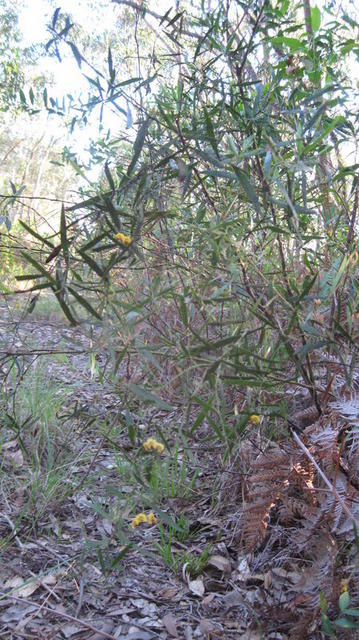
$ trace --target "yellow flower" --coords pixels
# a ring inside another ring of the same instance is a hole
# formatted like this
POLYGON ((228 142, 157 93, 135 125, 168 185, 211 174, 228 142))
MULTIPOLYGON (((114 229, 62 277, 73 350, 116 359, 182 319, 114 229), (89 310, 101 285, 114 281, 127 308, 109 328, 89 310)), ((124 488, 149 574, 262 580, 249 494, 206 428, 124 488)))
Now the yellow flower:
POLYGON ((130 245, 132 241, 130 236, 127 235, 120 232, 114 236, 116 240, 120 242, 126 246, 130 245))
POLYGON ((132 521, 131 526, 134 530, 139 524, 146 522, 147 522, 147 517, 145 513, 139 513, 132 521))
POLYGON ((157 519, 153 512, 150 512, 147 517, 147 521, 149 525, 153 525, 157 523, 157 519))
POLYGON ((164 449, 164 445, 153 438, 148 438, 143 444, 144 449, 148 452, 154 450, 161 454, 162 453, 164 449))
POLYGON ((343 578, 340 582, 340 591, 341 593, 348 592, 348 580, 344 579, 343 578))
POLYGON ((256 424, 256 425, 260 424, 260 416, 256 414, 252 414, 249 419, 249 422, 252 424, 256 424))

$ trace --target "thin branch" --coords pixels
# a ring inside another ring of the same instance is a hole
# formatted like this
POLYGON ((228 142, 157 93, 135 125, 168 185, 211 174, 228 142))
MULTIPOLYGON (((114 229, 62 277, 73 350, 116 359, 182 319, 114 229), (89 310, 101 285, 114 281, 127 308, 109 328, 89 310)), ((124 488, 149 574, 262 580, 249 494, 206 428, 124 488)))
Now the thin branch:
POLYGON ((348 233, 346 243, 346 249, 348 250, 352 241, 354 233, 354 229, 357 215, 359 195, 359 174, 357 177, 357 182, 355 190, 354 200, 353 207, 350 220, 348 233))
MULTIPOLYGON (((163 16, 154 11, 149 9, 145 6, 140 5, 132 0, 112 0, 113 3, 129 7, 134 9, 145 16, 146 14, 151 16, 158 20, 162 20, 163 16)), ((195 32, 185 29, 181 29, 181 33, 188 36, 193 37, 197 39, 201 37, 200 33, 195 32)), ((167 22, 171 22, 171 19, 168 15, 167 22)))

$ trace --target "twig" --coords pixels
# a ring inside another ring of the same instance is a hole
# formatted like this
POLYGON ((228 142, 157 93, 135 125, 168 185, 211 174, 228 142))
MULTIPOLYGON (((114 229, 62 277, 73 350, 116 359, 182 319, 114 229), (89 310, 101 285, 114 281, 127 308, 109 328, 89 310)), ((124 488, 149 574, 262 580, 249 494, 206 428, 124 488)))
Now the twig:
POLYGON ((357 176, 357 182, 355 190, 354 200, 353 207, 350 220, 348 232, 346 243, 346 249, 348 250, 352 241, 354 233, 354 229, 356 220, 358 206, 359 192, 359 176, 357 176))
POLYGON ((12 520, 11 519, 6 513, 3 513, 2 516, 7 522, 9 525, 12 531, 14 540, 21 551, 23 551, 24 547, 18 536, 16 532, 16 527, 12 520))
MULTIPOLYGON (((5 513, 1 514, 8 523, 12 531, 13 535, 13 537, 20 550, 23 551, 24 547, 23 543, 22 543, 17 534, 17 529, 11 518, 5 513)), ((8 510, 11 511, 11 508, 4 491, 2 489, 2 493, 5 504, 8 510)))
POLYGON ((80 581, 79 594, 79 598, 75 613, 75 618, 77 619, 79 615, 83 604, 84 584, 83 578, 82 577, 80 581))
POLYGON ((6 592, 0 591, 0 598, 8 598, 17 602, 24 603, 34 606, 38 607, 39 611, 50 613, 54 615, 68 620, 86 628, 92 631, 109 640, 116 640, 115 636, 111 635, 106 632, 101 630, 82 620, 76 618, 70 615, 56 610, 49 607, 40 605, 37 603, 27 599, 7 594, 6 592))
POLYGON ((55 591, 48 586, 41 578, 31 571, 30 570, 30 574, 37 580, 40 580, 40 585, 52 596, 58 601, 56 602, 61 602, 61 598, 57 595, 55 591))
MULTIPOLYGON (((131 0, 112 0, 113 3, 129 7, 134 9, 138 12, 145 16, 146 14, 151 16, 160 21, 164 18, 162 15, 150 9, 146 6, 137 3, 131 0)), ((193 31, 191 31, 185 28, 186 29, 181 29, 181 33, 185 35, 199 39, 201 36, 201 34, 193 31)), ((171 21, 171 17, 167 17, 167 22, 171 21)))

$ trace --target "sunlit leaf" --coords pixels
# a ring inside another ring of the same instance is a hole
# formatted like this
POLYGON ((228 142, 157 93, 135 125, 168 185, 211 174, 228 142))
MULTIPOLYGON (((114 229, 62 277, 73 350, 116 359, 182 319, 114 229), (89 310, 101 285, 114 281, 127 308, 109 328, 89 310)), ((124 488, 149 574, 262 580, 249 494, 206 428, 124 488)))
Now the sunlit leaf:
POLYGON ((316 6, 311 9, 311 22, 312 28, 314 32, 319 30, 321 22, 321 16, 320 9, 316 6))

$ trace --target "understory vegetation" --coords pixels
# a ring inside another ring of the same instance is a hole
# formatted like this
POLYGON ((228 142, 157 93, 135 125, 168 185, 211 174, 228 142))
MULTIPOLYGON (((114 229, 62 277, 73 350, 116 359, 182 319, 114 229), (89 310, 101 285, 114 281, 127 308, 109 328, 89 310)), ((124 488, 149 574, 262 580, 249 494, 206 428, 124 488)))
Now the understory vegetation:
MULTIPOLYGON (((55 163, 55 147, 51 152, 52 170, 64 195, 55 195, 49 219, 36 214, 40 202, 23 200, 26 181, 11 179, 1 197, 2 316, 0 333, 2 387, 1 476, 0 495, 4 516, 0 523, 2 557, 6 559, 36 540, 68 547, 67 565, 94 563, 106 583, 137 562, 167 568, 205 608, 202 637, 247 638, 345 638, 359 629, 359 392, 358 98, 359 24, 353 5, 292 3, 287 0, 171 4, 162 10, 143 3, 114 0, 126 43, 109 34, 91 49, 79 26, 58 8, 53 14, 47 51, 61 63, 70 54, 88 82, 88 96, 62 99, 22 83, 16 108, 30 120, 45 112, 75 132, 98 120, 98 137, 92 140, 86 161, 67 147, 55 163), (12 219, 9 211, 28 213, 12 219)), ((5 581, 1 594, 16 593, 17 585, 5 581)))

